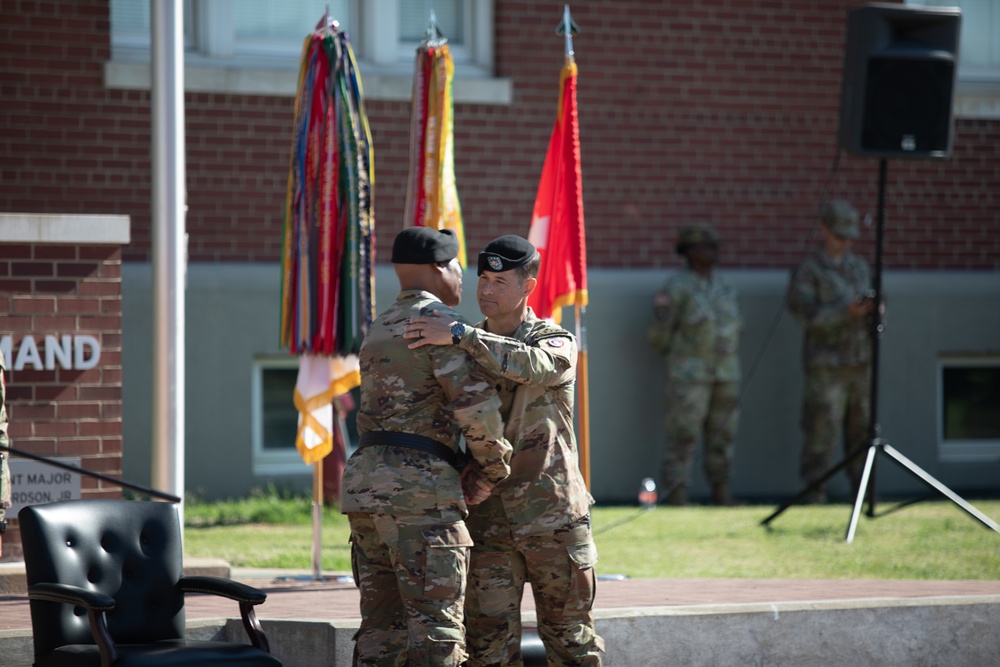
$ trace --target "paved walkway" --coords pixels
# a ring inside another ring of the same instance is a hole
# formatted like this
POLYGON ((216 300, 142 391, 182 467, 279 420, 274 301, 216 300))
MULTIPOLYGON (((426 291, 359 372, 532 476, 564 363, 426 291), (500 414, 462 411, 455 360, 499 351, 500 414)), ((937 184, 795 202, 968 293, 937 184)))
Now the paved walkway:
MULTIPOLYGON (((808 580, 755 580, 749 579, 667 580, 624 579, 599 581, 595 608, 600 611, 623 608, 782 602, 838 601, 907 598, 935 598, 957 596, 1000 596, 1000 581, 808 580)), ((308 574, 234 569, 232 577, 260 588, 269 594, 267 601, 257 609, 260 619, 358 619, 358 590, 351 581, 331 574, 318 582, 308 574)), ((187 619, 238 617, 238 607, 232 600, 202 595, 189 595, 186 602, 187 619)), ((21 594, 0 594, 0 630, 31 628, 27 598, 21 594)), ((524 610, 533 610, 533 603, 527 594, 524 605, 524 610)))

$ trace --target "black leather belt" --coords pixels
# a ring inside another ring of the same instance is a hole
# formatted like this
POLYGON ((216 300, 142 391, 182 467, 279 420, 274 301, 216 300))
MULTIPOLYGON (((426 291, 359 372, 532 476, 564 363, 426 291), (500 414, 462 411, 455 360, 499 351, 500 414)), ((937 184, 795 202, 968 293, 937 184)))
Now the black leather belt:
POLYGON ((407 433, 383 431, 372 431, 360 435, 358 450, 370 446, 378 445, 408 448, 430 453, 440 458, 459 470, 465 465, 464 457, 454 450, 440 442, 423 436, 407 433))

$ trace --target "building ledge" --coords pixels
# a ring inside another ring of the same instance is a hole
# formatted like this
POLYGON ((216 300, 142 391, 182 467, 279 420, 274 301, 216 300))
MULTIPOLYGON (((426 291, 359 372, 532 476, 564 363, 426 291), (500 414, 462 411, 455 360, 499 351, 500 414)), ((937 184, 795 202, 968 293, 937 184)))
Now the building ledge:
POLYGON ((99 215, 7 213, 6 213, 0 213, 0 243, 73 244, 96 245, 127 245, 130 241, 130 217, 126 215, 99 215))
MULTIPOLYGON (((295 98, 298 76, 294 68, 269 68, 231 64, 217 65, 187 63, 184 73, 185 92, 281 96, 295 98)), ((454 103, 510 105, 513 99, 511 79, 472 76, 466 77, 456 76, 453 81, 454 103)), ((363 74, 362 81, 365 99, 410 102, 412 92, 412 75, 408 72, 389 70, 363 74)), ((146 61, 110 60, 104 64, 104 85, 109 89, 150 90, 151 85, 150 64, 146 61)))

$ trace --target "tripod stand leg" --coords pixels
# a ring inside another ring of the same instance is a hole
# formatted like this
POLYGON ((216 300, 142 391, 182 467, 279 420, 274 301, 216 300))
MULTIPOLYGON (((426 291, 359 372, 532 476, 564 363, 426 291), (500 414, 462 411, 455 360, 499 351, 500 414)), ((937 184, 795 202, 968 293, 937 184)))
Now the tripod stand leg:
POLYGON ((884 445, 878 445, 874 444, 868 448, 865 464, 863 470, 854 505, 851 518, 845 539, 847 543, 852 543, 854 538, 859 517, 873 469, 876 455, 878 451, 884 445))
POLYGON ((899 464, 916 477, 949 499, 971 516, 996 532, 1000 533, 1000 525, 981 513, 974 507, 926 472, 902 454, 886 443, 883 447, 883 451, 899 464))
POLYGON ((838 464, 826 472, 823 476, 816 480, 790 499, 782 504, 768 517, 761 521, 761 525, 766 526, 789 507, 795 504, 806 497, 815 490, 820 488, 832 477, 843 469, 863 450, 859 447, 838 464))

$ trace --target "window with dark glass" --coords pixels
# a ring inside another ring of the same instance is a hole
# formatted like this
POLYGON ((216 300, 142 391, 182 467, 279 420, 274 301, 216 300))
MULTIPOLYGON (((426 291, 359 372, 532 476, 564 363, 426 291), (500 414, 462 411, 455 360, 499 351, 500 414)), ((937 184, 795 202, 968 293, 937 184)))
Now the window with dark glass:
POLYGON ((294 450, 297 430, 298 412, 293 402, 294 391, 297 375, 297 368, 263 368, 262 373, 262 450, 267 451, 294 450))
POLYGON ((949 366, 942 367, 942 400, 943 440, 1000 440, 1000 365, 949 366))

